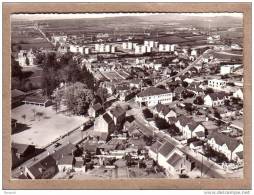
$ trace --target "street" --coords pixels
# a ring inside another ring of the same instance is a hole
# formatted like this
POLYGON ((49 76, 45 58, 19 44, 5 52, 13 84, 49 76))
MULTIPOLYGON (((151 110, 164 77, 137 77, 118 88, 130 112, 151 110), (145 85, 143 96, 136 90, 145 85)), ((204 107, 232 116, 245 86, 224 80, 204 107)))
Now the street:
POLYGON ((78 128, 73 131, 67 135, 63 137, 56 142, 51 144, 47 147, 46 147, 44 152, 41 153, 33 158, 26 161, 20 165, 16 168, 12 170, 12 177, 17 178, 24 169, 26 167, 28 167, 34 164, 35 164, 45 158, 49 155, 62 148, 68 144, 71 143, 75 145, 76 144, 80 142, 89 134, 93 127, 93 126, 91 127, 85 131, 80 130, 80 128, 78 128), (54 145, 58 143, 61 144, 60 146, 56 148, 54 145))
POLYGON ((134 107, 129 112, 129 113, 134 115, 136 123, 142 128, 140 129, 144 135, 149 135, 153 136, 154 135, 171 143, 180 150, 187 155, 191 157, 191 159, 195 162, 195 166, 202 170, 203 173, 208 175, 214 178, 223 178, 226 173, 225 171, 220 168, 217 164, 198 153, 196 153, 190 149, 186 146, 182 146, 181 143, 173 139, 170 135, 164 134, 161 132, 153 128, 149 125, 144 125, 149 123, 148 122, 144 120, 144 119, 141 108, 132 106, 134 107))

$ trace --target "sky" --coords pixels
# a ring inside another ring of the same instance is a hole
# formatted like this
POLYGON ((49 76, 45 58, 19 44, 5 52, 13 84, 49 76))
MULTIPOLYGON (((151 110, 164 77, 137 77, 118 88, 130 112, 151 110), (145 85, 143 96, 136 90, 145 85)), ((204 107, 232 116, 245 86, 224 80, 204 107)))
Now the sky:
MULTIPOLYGON (((34 20, 32 19, 40 20, 49 19, 47 20, 54 19, 68 19, 87 18, 100 18, 111 17, 130 16, 142 16, 155 15, 159 15, 159 13, 110 13, 96 14, 87 13, 83 14, 32 14, 33 17, 31 17, 31 14, 14 14, 10 17, 13 19, 26 20, 34 20)), ((242 13, 180 13, 179 15, 201 16, 205 17, 224 16, 242 17, 242 13)))

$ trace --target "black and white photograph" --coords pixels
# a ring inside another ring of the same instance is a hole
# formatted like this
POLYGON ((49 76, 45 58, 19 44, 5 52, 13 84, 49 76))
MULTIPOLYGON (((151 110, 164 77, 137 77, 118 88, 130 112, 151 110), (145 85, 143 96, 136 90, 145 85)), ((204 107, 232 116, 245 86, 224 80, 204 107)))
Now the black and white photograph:
POLYGON ((212 13, 184 13, 32 13, 12 14, 10 19, 11 57, 11 112, 11 180, 31 180, 46 179, 50 180, 131 179, 217 179, 243 178, 244 168, 244 85, 243 74, 245 65, 243 59, 243 31, 243 13, 216 12, 212 13))

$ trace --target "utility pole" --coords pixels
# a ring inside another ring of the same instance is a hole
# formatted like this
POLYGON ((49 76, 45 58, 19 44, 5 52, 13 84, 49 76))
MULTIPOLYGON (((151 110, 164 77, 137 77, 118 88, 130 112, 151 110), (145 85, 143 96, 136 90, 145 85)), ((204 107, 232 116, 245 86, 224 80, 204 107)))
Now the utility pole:
POLYGON ((201 171, 201 176, 202 178, 203 166, 203 155, 201 153, 202 158, 201 171))

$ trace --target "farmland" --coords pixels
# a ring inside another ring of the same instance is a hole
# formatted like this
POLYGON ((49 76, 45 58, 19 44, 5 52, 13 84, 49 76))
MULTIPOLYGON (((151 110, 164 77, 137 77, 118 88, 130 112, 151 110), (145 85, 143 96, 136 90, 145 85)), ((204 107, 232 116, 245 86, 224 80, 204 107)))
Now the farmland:
POLYGON ((34 49, 38 49, 42 48, 47 49, 52 49, 52 45, 45 40, 38 31, 33 28, 31 24, 27 24, 26 26, 22 25, 14 24, 12 25, 11 34, 11 42, 13 51, 19 50, 21 49, 25 50, 34 49))

